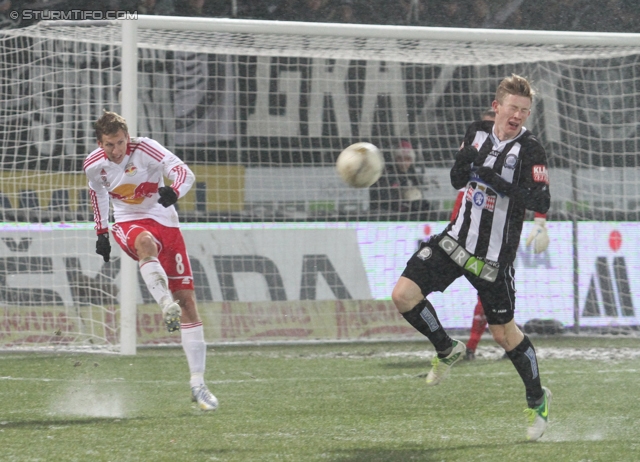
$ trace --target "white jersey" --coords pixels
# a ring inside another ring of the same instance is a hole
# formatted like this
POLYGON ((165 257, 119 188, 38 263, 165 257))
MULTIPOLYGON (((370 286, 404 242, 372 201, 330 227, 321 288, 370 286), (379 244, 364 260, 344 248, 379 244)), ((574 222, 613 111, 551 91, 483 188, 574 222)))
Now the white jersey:
POLYGON ((157 202, 159 198, 158 189, 164 185, 164 176, 172 181, 171 187, 175 190, 179 198, 184 196, 191 188, 195 180, 194 174, 183 161, 170 151, 152 139, 141 137, 130 139, 124 159, 119 165, 110 161, 102 148, 95 149, 84 161, 83 168, 88 179, 91 203, 93 207, 96 230, 100 233, 108 229, 109 198, 112 202, 115 222, 124 222, 150 218, 167 227, 179 227, 178 215, 174 205, 166 208, 157 202))

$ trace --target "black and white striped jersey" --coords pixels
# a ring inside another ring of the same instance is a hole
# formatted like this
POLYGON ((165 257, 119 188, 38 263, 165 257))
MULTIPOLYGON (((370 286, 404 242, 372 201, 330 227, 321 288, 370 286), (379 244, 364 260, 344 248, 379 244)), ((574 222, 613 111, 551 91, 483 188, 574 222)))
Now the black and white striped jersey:
POLYGON ((457 160, 451 171, 452 186, 457 189, 465 187, 464 198, 458 213, 444 230, 470 253, 485 261, 511 264, 515 259, 525 216, 526 209, 545 214, 550 206, 550 198, 546 152, 539 142, 524 126, 519 136, 511 140, 499 141, 493 132, 493 122, 474 122, 467 131, 461 149, 467 146, 474 146, 478 151, 478 155, 473 163, 469 164, 457 160), (505 180, 513 191, 508 195, 497 192, 496 188, 482 181, 474 171, 481 166, 490 167, 505 180))

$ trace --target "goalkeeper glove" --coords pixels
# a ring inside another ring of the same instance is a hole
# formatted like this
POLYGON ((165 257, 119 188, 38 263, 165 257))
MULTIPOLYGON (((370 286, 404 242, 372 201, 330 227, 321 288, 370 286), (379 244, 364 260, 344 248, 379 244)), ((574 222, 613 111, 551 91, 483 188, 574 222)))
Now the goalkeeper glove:
POLYGON ((158 192, 160 196, 158 202, 166 208, 176 203, 178 199, 178 195, 174 189, 168 186, 164 186, 159 188, 158 192))
POLYGON ((546 219, 542 217, 535 217, 534 220, 535 225, 527 238, 526 243, 526 247, 530 247, 533 242, 533 250, 535 254, 538 254, 545 251, 548 247, 550 241, 549 240, 548 233, 546 227, 546 219))
POLYGON ((104 233, 99 235, 96 243, 96 253, 102 256, 105 262, 109 262, 110 256, 111 247, 108 235, 108 233, 104 233))

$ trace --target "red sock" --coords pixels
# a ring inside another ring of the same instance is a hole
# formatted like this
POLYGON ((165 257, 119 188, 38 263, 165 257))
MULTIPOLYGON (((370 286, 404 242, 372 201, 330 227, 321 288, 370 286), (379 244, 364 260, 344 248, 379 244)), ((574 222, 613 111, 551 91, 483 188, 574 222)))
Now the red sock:
POLYGON ((466 345, 467 349, 475 351, 480 340, 487 327, 487 323, 483 307, 479 298, 477 304, 475 307, 473 320, 470 332, 470 337, 466 345))

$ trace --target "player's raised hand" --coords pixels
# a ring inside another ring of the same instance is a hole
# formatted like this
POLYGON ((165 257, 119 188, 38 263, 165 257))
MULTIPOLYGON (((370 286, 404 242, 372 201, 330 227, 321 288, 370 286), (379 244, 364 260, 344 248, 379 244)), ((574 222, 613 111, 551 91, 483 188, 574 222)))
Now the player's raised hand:
POLYGON ((527 238, 526 243, 526 247, 530 247, 533 243, 533 250, 536 255, 543 252, 548 248, 549 242, 549 238, 546 226, 546 219, 542 217, 535 217, 534 220, 535 225, 527 238))
POLYGON ((174 189, 168 186, 164 186, 159 188, 158 192, 160 196, 158 202, 166 208, 176 203, 178 199, 178 195, 174 189))
POLYGON ((469 145, 462 148, 456 155, 456 159, 464 163, 469 164, 473 163, 476 159, 479 153, 477 149, 473 145, 469 145))
POLYGON ((505 180, 496 172, 490 167, 483 166, 475 170, 476 175, 485 183, 491 187, 497 192, 501 194, 505 194, 509 196, 515 192, 515 187, 510 183, 505 180))
POLYGON ((108 235, 108 232, 103 234, 99 234, 96 244, 96 253, 102 256, 105 262, 109 262, 110 256, 111 247, 108 235))

